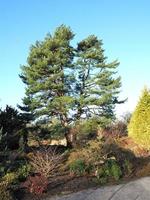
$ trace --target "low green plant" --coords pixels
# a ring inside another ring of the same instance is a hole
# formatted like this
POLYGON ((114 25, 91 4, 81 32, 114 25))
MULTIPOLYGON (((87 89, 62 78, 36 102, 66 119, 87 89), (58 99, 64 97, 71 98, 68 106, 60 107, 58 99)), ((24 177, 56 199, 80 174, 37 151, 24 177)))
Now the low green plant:
POLYGON ((113 160, 109 160, 111 161, 110 164, 110 174, 115 180, 119 180, 122 174, 122 172, 120 166, 113 160))
POLYGON ((17 173, 13 172, 9 172, 4 175, 6 176, 3 176, 2 180, 8 185, 13 183, 16 182, 17 178, 18 180, 18 176, 17 173))
POLYGON ((13 200, 13 196, 12 196, 10 191, 8 189, 8 183, 5 181, 1 181, 0 184, 0 199, 3 200, 13 200))
POLYGON ((84 174, 86 170, 86 166, 84 160, 80 159, 78 159, 76 160, 71 163, 70 164, 69 169, 70 167, 70 172, 77 175, 83 175, 84 174))
POLYGON ((73 149, 69 154, 68 159, 66 163, 66 167, 70 169, 70 171, 74 173, 75 174, 80 174, 80 170, 81 171, 81 174, 85 173, 88 174, 93 174, 98 166, 104 163, 105 161, 105 156, 102 151, 102 141, 100 140, 90 140, 92 141, 88 141, 86 145, 84 147, 80 148, 73 149), (83 169, 81 170, 79 169, 83 169))
POLYGON ((30 164, 27 164, 20 166, 17 171, 19 181, 20 179, 21 181, 26 179, 29 175, 31 171, 31 165, 30 164))
POLYGON ((127 173, 125 174, 130 174, 132 172, 133 164, 127 159, 125 159, 124 163, 123 167, 124 165, 124 171, 127 173))
POLYGON ((104 165, 97 169, 96 175, 99 181, 99 182, 103 184, 107 182, 109 178, 112 178, 117 181, 118 180, 121 178, 122 174, 121 168, 120 167, 118 163, 114 160, 110 159, 111 160, 107 160, 104 164, 104 165))
POLYGON ((2 180, 6 182, 7 184, 11 184, 18 183, 20 181, 24 181, 28 176, 30 174, 31 168, 29 164, 25 164, 16 169, 12 171, 7 171, 7 172, 2 178, 2 180))

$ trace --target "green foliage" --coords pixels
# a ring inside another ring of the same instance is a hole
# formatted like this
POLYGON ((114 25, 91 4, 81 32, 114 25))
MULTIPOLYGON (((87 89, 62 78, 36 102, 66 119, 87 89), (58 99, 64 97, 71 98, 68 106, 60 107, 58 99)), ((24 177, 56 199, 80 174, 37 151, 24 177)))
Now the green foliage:
POLYGON ((56 139, 61 139, 65 137, 65 129, 61 124, 59 120, 55 119, 53 119, 51 125, 49 125, 48 130, 49 130, 49 134, 50 136, 49 137, 56 139))
POLYGON ((139 144, 148 149, 150 149, 150 91, 146 88, 145 88, 142 93, 141 97, 137 105, 135 110, 132 115, 128 128, 128 135, 132 138, 133 138, 135 142, 139 144))
POLYGON ((20 76, 25 84, 27 85, 26 92, 26 96, 23 101, 25 108, 23 106, 23 110, 28 110, 34 114, 36 118, 43 116, 49 117, 53 116, 61 120, 62 123, 66 121, 66 114, 69 110, 73 102, 73 98, 70 94, 71 86, 71 82, 73 79, 72 67, 72 62, 74 51, 70 43, 74 35, 70 29, 63 25, 56 29, 53 35, 47 35, 43 42, 36 42, 36 44, 31 46, 30 53, 28 59, 28 63, 26 66, 22 66, 22 73, 20 76))
POLYGON ((110 170, 112 177, 114 177, 115 180, 119 180, 122 174, 120 167, 117 163, 113 161, 113 163, 111 160, 110 170))
POLYGON ((3 180, 1 183, 0 181, 0 199, 3 200, 13 200, 13 198, 9 190, 8 191, 8 187, 7 182, 6 184, 3 180))
POLYGON ((80 170, 83 174, 95 174, 95 175, 100 183, 105 183, 110 181, 113 180, 117 181, 122 177, 131 175, 135 161, 135 157, 130 151, 123 149, 117 145, 118 144, 114 141, 102 140, 90 140, 84 147, 77 149, 71 151, 69 157, 68 156, 67 166, 69 166, 70 171, 72 171, 76 174, 80 174, 80 170))
POLYGON ((21 114, 15 109, 9 106, 5 106, 7 107, 3 110, 0 110, 0 148, 1 150, 8 149, 16 149, 18 146, 19 148, 19 142, 20 136, 19 131, 25 127, 25 120, 21 114))
POLYGON ((74 128, 76 130, 77 134, 77 141, 81 142, 80 143, 84 140, 87 140, 95 138, 97 134, 97 130, 99 126, 98 121, 97 122, 96 118, 90 118, 92 119, 84 120, 83 120, 76 124, 74 128))
POLYGON ((7 170, 2 178, 2 180, 9 184, 16 183, 20 181, 22 181, 26 179, 30 173, 31 171, 31 167, 30 165, 26 163, 27 164, 24 164, 20 165, 17 169, 17 165, 15 169, 11 170, 7 170))
POLYGON ((120 179, 122 175, 122 172, 120 167, 118 163, 114 160, 109 159, 109 160, 106 161, 102 167, 97 170, 97 175, 96 173, 98 180, 102 183, 106 183, 110 177, 111 178, 112 178, 116 180, 116 181, 120 179))
POLYGON ((123 166, 124 170, 124 172, 127 174, 131 174, 133 168, 133 164, 127 159, 126 158, 123 166))
POLYGON ((94 167, 94 163, 98 162, 102 160, 103 160, 102 157, 103 156, 102 153, 102 145, 101 141, 94 141, 96 140, 92 141, 92 140, 88 142, 85 147, 74 149, 74 150, 70 152, 70 154, 68 158, 68 165, 73 162, 79 159, 83 160, 85 162, 86 166, 88 166, 92 164, 94 167))
POLYGON ((106 62, 106 58, 104 55, 104 51, 102 48, 102 42, 96 36, 92 35, 78 43, 77 50, 77 59, 76 63, 77 69, 77 81, 76 85, 77 99, 76 97, 77 105, 76 103, 77 109, 77 118, 80 119, 85 114, 87 119, 96 115, 100 120, 102 126, 106 126, 114 118, 114 114, 113 112, 115 104, 119 103, 118 98, 119 89, 121 85, 120 81, 120 77, 114 78, 115 71, 119 63, 116 61, 109 63, 106 62))
POLYGON ((117 103, 123 103, 118 101, 119 88, 121 87, 120 77, 116 77, 116 70, 119 64, 117 61, 107 63, 106 57, 104 55, 104 51, 102 48, 102 41, 97 38, 96 36, 92 35, 83 40, 77 44, 77 48, 74 48, 71 44, 74 34, 70 28, 62 25, 56 29, 53 35, 47 35, 44 40, 40 42, 38 41, 31 47, 26 66, 22 66, 22 72, 20 76, 22 80, 26 85, 26 95, 23 100, 23 106, 19 106, 26 114, 30 114, 34 116, 34 120, 44 119, 47 124, 52 123, 53 119, 59 120, 59 124, 65 128, 65 135, 69 134, 68 133, 67 129, 71 121, 75 122, 84 118, 89 119, 97 116, 101 126, 105 126, 111 122, 114 118, 114 108, 117 103))
POLYGON ((15 183, 17 181, 18 177, 17 173, 13 172, 9 172, 4 175, 6 176, 3 176, 2 180, 6 182, 4 183, 10 184, 15 183))
POLYGON ((69 155, 68 159, 66 163, 66 166, 70 168, 68 169, 74 169, 69 171, 73 171, 75 174, 79 174, 80 170, 78 169, 82 169, 81 171, 83 175, 84 173, 89 174, 94 173, 95 169, 96 171, 97 166, 101 165, 105 161, 104 154, 102 154, 102 145, 101 141, 91 140, 85 146, 81 148, 72 150, 69 155))
POLYGON ((24 181, 26 179, 30 172, 30 167, 29 165, 23 157, 22 156, 24 155, 18 156, 18 154, 16 150, 15 151, 11 151, 1 152, 0 163, 0 199, 5 200, 11 200, 16 199, 13 194, 16 189, 18 190, 20 183, 20 181, 24 181))
POLYGON ((70 164, 69 169, 70 167, 70 172, 75 174, 78 175, 83 175, 85 173, 86 167, 84 160, 80 159, 78 159, 76 160, 71 163, 70 164))
POLYGON ((16 174, 17 172, 18 178, 20 181, 21 181, 26 179, 29 175, 31 171, 31 165, 26 163, 26 164, 23 165, 18 168, 16 174))
POLYGON ((119 146, 119 138, 117 141, 116 139, 114 140, 109 142, 109 141, 104 144, 103 147, 103 154, 107 155, 109 159, 110 158, 114 157, 116 161, 119 165, 121 169, 123 176, 130 175, 133 169, 133 166, 136 162, 136 158, 134 154, 131 150, 122 148, 123 147, 119 146))

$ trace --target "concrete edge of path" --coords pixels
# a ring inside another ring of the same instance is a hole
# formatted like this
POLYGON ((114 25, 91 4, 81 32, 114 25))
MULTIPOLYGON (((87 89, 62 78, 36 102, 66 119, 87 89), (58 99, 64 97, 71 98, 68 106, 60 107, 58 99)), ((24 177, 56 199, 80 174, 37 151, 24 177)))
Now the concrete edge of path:
POLYGON ((57 195, 44 199, 45 200, 150 200, 150 177, 145 177, 136 180, 121 184, 117 185, 109 186, 104 186, 97 188, 86 189, 78 192, 73 193, 66 195, 57 195))

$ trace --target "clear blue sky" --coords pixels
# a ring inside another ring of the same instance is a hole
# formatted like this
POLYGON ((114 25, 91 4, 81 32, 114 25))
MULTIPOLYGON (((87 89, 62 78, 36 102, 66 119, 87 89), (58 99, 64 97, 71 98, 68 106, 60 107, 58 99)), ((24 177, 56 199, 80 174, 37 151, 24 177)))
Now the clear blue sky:
POLYGON ((150 0, 128 0, 124 1, 118 0, 47 0, 0 0, 0 100, 0 107, 3 107, 7 104, 14 106, 18 103, 21 103, 21 99, 24 95, 24 85, 18 76, 21 71, 19 66, 26 63, 26 59, 28 55, 30 45, 34 43, 37 40, 42 40, 48 32, 53 32, 56 27, 62 24, 65 24, 71 27, 76 34, 75 38, 75 42, 79 41, 90 34, 94 34, 103 40, 105 53, 109 60, 119 59, 120 65, 117 71, 122 78, 122 91, 120 98, 124 98, 128 97, 128 101, 126 104, 122 105, 117 108, 117 113, 121 114, 126 111, 132 111, 136 104, 139 96, 144 85, 150 86, 150 0))

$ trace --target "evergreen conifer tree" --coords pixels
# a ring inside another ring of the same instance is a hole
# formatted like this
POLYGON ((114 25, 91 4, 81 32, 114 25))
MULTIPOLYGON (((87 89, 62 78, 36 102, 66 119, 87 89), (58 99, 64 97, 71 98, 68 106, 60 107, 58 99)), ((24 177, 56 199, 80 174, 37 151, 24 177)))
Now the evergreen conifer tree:
POLYGON ((41 119, 46 118, 50 120, 54 117, 60 120, 60 122, 65 129, 67 127, 70 120, 68 113, 73 103, 73 98, 71 94, 71 89, 72 82, 74 78, 72 71, 73 66, 72 62, 74 54, 74 50, 70 44, 71 40, 73 39, 74 35, 70 29, 66 26, 62 25, 55 30, 53 36, 49 34, 42 42, 37 41, 35 45, 32 45, 26 66, 22 66, 22 73, 20 76, 24 83, 27 85, 26 90, 26 96, 23 100, 24 106, 20 107, 21 108, 28 113, 30 112, 30 115, 34 116, 34 119, 41 119))
POLYGON ((106 58, 104 55, 104 51, 102 48, 102 42, 96 36, 92 35, 78 43, 77 50, 77 56, 78 58, 76 63, 77 75, 78 73, 76 89, 77 93, 77 118, 79 119, 83 116, 87 118, 91 117, 96 116, 101 125, 101 126, 105 126, 109 124, 114 118, 114 109, 116 103, 122 103, 118 101, 119 89, 121 85, 120 77, 115 77, 116 71, 117 66, 120 64, 116 61, 109 63, 106 62, 106 58))
POLYGON ((150 91, 146 88, 144 88, 144 89, 141 96, 139 101, 135 109, 135 110, 132 115, 128 128, 128 135, 136 141, 134 142, 136 142, 144 146, 145 147, 150 149, 150 91))
MULTIPOLYGON (((73 37, 73 34, 70 29, 62 25, 58 28, 56 30, 53 36, 48 35, 43 42, 36 42, 36 44, 31 47, 30 54, 28 58, 28 63, 26 66, 22 66, 22 73, 20 76, 24 82, 27 86, 26 91, 26 96, 23 100, 24 103, 35 116, 35 117, 48 116, 55 116, 59 118, 64 125, 68 121, 67 114, 68 110, 72 102, 72 98, 70 94, 71 87, 71 83, 70 83, 73 78, 73 76, 71 72, 72 66, 73 53, 73 49, 70 45, 70 42, 73 37)), ((29 110, 26 108, 27 112, 29 110)))
POLYGON ((117 103, 123 103, 118 101, 119 89, 121 85, 120 81, 120 77, 116 77, 116 69, 119 63, 115 61, 111 63, 106 63, 106 57, 104 57, 104 51, 102 48, 102 41, 93 35, 78 43, 77 48, 74 48, 71 44, 74 34, 69 27, 62 25, 56 29, 53 35, 49 35, 41 42, 37 41, 35 45, 32 45, 27 61, 27 65, 22 66, 22 72, 20 76, 22 80, 26 85, 26 95, 23 100, 23 106, 19 106, 26 114, 29 118, 34 120, 45 119, 53 121, 53 119, 57 119, 65 130, 65 135, 69 144, 71 142, 68 136, 69 134, 68 128, 70 123, 81 119, 85 117, 88 118, 96 117, 100 121, 101 125, 107 125, 114 117, 114 108, 117 103))

